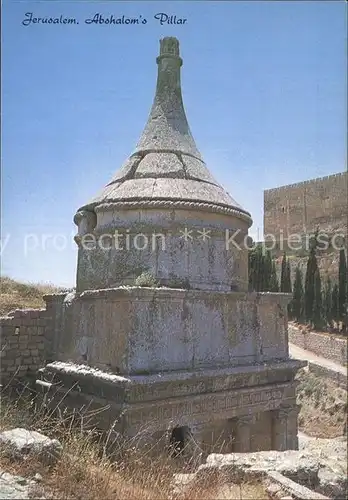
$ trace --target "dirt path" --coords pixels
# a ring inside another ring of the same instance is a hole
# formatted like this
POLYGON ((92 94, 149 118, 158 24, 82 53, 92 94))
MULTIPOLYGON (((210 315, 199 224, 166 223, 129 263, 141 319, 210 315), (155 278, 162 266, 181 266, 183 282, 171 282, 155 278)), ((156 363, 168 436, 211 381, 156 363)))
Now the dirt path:
POLYGON ((293 344, 289 343, 289 352, 291 357, 294 358, 311 362, 333 371, 342 373, 343 375, 347 376, 347 368, 333 361, 317 355, 310 351, 301 348, 293 344))

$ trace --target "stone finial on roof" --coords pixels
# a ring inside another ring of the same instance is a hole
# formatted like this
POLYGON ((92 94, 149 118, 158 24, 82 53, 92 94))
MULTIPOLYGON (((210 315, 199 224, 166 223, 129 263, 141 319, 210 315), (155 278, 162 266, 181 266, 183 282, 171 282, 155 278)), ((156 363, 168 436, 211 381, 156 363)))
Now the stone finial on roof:
POLYGON ((178 207, 187 204, 209 210, 235 214, 251 222, 250 214, 244 210, 224 189, 210 173, 196 145, 190 130, 183 105, 180 74, 183 62, 180 56, 178 39, 172 37, 165 37, 160 42, 160 52, 156 59, 158 67, 156 90, 152 107, 143 132, 135 150, 98 195, 82 208, 93 212, 102 206, 104 210, 107 204, 109 208, 116 203, 120 204, 128 204, 150 203, 154 207, 169 203, 178 207))
POLYGON ((160 56, 179 56, 179 44, 178 40, 174 37, 166 37, 160 40, 160 56))
POLYGON ((201 155, 198 150, 190 130, 186 116, 183 103, 181 87, 181 67, 183 62, 179 54, 179 43, 177 39, 173 37, 167 37, 160 40, 160 54, 157 58, 158 70, 156 92, 152 108, 147 123, 136 148, 136 152, 145 152, 151 150, 156 150, 178 152, 190 155, 202 160, 201 155))

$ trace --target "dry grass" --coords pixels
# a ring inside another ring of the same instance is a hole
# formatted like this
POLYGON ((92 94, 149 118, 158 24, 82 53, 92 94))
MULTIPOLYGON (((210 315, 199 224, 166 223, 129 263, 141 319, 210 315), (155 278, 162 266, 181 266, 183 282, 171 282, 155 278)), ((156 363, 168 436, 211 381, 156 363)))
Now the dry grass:
POLYGON ((301 407, 298 421, 300 430, 313 437, 330 438, 341 436, 346 432, 347 424, 347 391, 338 387, 331 381, 325 378, 319 377, 308 371, 301 369, 296 376, 300 383, 297 389, 297 402, 301 407))
POLYGON ((39 411, 33 412, 33 404, 30 398, 21 395, 15 400, 3 397, 1 408, 1 430, 22 426, 28 429, 40 431, 51 437, 58 437, 63 445, 63 455, 56 465, 48 467, 30 457, 24 461, 12 461, 0 453, 0 468, 8 472, 28 478, 33 478, 36 473, 41 474, 42 480, 32 492, 32 497, 37 498, 43 491, 55 499, 89 500, 106 499, 173 500, 199 500, 203 498, 207 500, 220 499, 230 500, 255 499, 268 499, 263 483, 229 484, 220 484, 213 476, 210 481, 199 484, 195 482, 180 492, 175 492, 173 486, 174 473, 193 472, 187 469, 182 461, 172 458, 166 453, 151 456, 137 447, 137 439, 123 443, 116 456, 106 452, 106 447, 95 432, 90 429, 86 432, 82 427, 73 426, 72 418, 56 417, 39 411))
POLYGON ((60 288, 48 283, 44 284, 40 283, 35 284, 18 282, 8 277, 0 276, 0 316, 5 315, 11 311, 18 308, 42 308, 46 306, 43 300, 43 295, 65 291, 67 289, 60 288))

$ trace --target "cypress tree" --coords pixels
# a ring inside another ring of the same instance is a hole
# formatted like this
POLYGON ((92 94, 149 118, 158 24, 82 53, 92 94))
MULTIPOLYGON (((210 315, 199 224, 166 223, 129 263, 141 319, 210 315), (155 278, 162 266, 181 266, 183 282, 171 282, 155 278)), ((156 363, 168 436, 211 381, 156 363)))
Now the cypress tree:
POLYGON ((280 287, 280 291, 282 292, 286 292, 286 281, 287 265, 286 254, 284 251, 281 264, 281 272, 280 287))
POLYGON ((304 294, 302 280, 302 274, 300 269, 297 265, 295 273, 295 277, 293 291, 293 297, 291 305, 292 316, 297 322, 301 322, 303 319, 303 300, 304 294))
POLYGON ((317 268, 315 272, 314 279, 314 292, 313 315, 313 325, 316 330, 322 329, 322 298, 321 281, 319 269, 317 268))
POLYGON ((269 250, 264 252, 262 245, 258 245, 249 252, 248 260, 249 270, 249 289, 255 291, 264 291, 279 292, 279 286, 275 263, 269 250))
POLYGON ((263 265, 263 260, 262 249, 261 245, 257 245, 256 249, 255 250, 255 290, 259 293, 262 289, 262 285, 263 279, 262 275, 263 265))
POLYGON ((256 279, 257 281, 256 272, 256 247, 253 247, 249 252, 249 260, 248 258, 249 264, 249 282, 250 290, 252 291, 256 290, 256 279))
POLYGON ((338 323, 339 313, 339 307, 338 309, 339 301, 339 291, 337 283, 335 283, 335 284, 332 291, 332 298, 331 307, 332 307, 331 311, 332 320, 336 323, 338 323))
POLYGON ((263 260, 263 274, 262 291, 271 291, 271 289, 274 284, 273 282, 272 284, 272 262, 271 251, 267 250, 263 260))
POLYGON ((313 321, 313 313, 315 290, 315 274, 318 267, 317 263, 316 254, 316 235, 314 241, 311 246, 310 251, 309 257, 307 263, 306 275, 305 280, 305 317, 306 321, 311 322, 313 321))
POLYGON ((325 288, 324 297, 324 311, 325 319, 327 326, 331 329, 333 325, 332 324, 332 286, 330 277, 328 277, 325 288))
MULTIPOLYGON (((346 283, 346 293, 347 309, 347 314, 348 312, 348 276, 347 274, 346 283)), ((346 268, 348 274, 348 249, 347 251, 346 268)))
POLYGON ((286 269, 286 290, 284 290, 288 293, 292 293, 291 273, 291 269, 289 260, 287 260, 286 269))
POLYGON ((264 258, 261 245, 256 245, 249 253, 249 286, 252 291, 262 291, 263 287, 264 260, 264 258))
POLYGON ((249 251, 248 256, 248 262, 249 282, 249 287, 250 291, 256 290, 255 289, 255 248, 253 248, 249 251))
POLYGON ((272 262, 271 269, 271 274, 270 278, 269 291, 273 292, 277 292, 279 291, 279 287, 276 269, 275 263, 274 259, 272 262))
MULTIPOLYGON (((286 265, 286 287, 285 285, 286 290, 284 290, 288 293, 292 293, 291 273, 290 263, 288 259, 286 265)), ((292 303, 290 302, 287 307, 288 313, 288 318, 291 319, 292 319, 292 303)))
POLYGON ((347 310, 346 312, 347 304, 347 267, 346 263, 345 250, 341 248, 339 256, 339 273, 338 296, 338 303, 339 319, 342 323, 342 331, 346 330, 346 322, 347 310))

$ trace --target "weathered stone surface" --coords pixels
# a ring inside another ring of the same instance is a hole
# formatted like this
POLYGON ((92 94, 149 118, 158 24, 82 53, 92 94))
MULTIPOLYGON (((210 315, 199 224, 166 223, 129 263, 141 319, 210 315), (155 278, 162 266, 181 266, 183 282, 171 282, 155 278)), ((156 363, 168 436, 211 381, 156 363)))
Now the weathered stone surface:
MULTIPOLYGON (((59 404, 62 411, 67 407, 71 409, 85 407, 96 411, 97 419, 95 423, 101 429, 107 430, 117 421, 117 430, 131 436, 143 435, 145 431, 157 445, 156 433, 160 432, 166 435, 160 446, 162 451, 168 450, 170 435, 175 427, 186 428, 193 437, 196 449, 204 456, 214 450, 232 451, 236 441, 234 431, 238 420, 250 415, 249 431, 252 438, 249 443, 251 451, 279 446, 277 434, 272 439, 272 424, 277 409, 288 404, 290 416, 295 402, 295 385, 291 375, 296 368, 296 361, 260 366, 189 372, 172 372, 124 377, 108 374, 101 377, 93 377, 94 370, 59 362, 49 364, 40 371, 41 380, 36 381, 38 389, 49 390, 46 401, 52 409, 59 404), (267 384, 268 373, 272 372, 272 384, 267 384), (286 383, 275 382, 284 380, 286 383)), ((281 440, 291 448, 297 431, 296 420, 292 420, 289 416, 284 416, 288 423, 285 437, 281 440)))
POLYGON ((148 153, 140 163, 135 173, 135 178, 148 177, 156 178, 159 177, 175 177, 177 178, 184 177, 185 174, 182 162, 176 153, 148 153))
POLYGON ((179 55, 179 43, 177 39, 169 37, 160 40, 160 54, 157 59, 158 69, 158 75, 155 99, 144 131, 137 145, 137 151, 143 151, 157 149, 164 149, 179 150, 196 157, 200 158, 200 154, 196 146, 188 125, 183 105, 181 90, 180 73, 180 68, 182 65, 182 60, 179 55))
MULTIPOLYGON (((267 476, 282 487, 288 485, 294 494, 297 488, 300 496, 300 491, 295 485, 291 485, 285 481, 277 481, 278 474, 330 498, 346 498, 347 488, 347 463, 346 459, 347 447, 346 438, 326 439, 311 438, 300 435, 300 450, 272 451, 252 453, 212 454, 208 456, 205 464, 201 465, 196 473, 195 480, 203 481, 214 473, 226 480, 239 481, 249 477, 256 477, 267 476)), ((321 498, 304 489, 300 498, 321 498)), ((272 495, 276 496, 277 486, 272 486, 272 495)))
POLYGON ((290 498, 295 498, 299 500, 329 500, 329 497, 323 495, 307 487, 300 484, 276 471, 269 471, 267 475, 272 481, 274 481, 289 493, 290 498))
MULTIPOLYGON (((35 481, 30 481, 20 476, 16 476, 11 474, 4 471, 0 471, 0 500, 25 500, 33 497, 31 493, 32 490, 35 485, 35 481)), ((35 498, 39 498, 36 495, 35 498)))
MULTIPOLYGON (((339 173, 298 183, 267 190, 264 191, 264 234, 270 234, 279 239, 281 234, 282 239, 286 241, 289 235, 307 235, 315 232, 316 228, 320 226, 320 231, 331 236, 335 234, 347 238, 347 220, 346 211, 341 208, 347 206, 348 175, 346 171, 339 173)), ((330 257, 333 265, 331 271, 338 270, 338 258, 332 258, 338 256, 338 251, 330 257)), ((324 252, 319 252, 318 261, 325 258, 324 252)))
POLYGON ((347 437, 343 436, 339 438, 329 439, 309 437, 301 434, 299 441, 299 445, 300 451, 309 454, 317 460, 319 464, 318 477, 319 482, 318 491, 332 498, 346 498, 348 492, 347 469, 347 437))
POLYGON ((267 486, 266 491, 267 493, 271 499, 280 499, 284 494, 283 490, 282 490, 281 486, 275 483, 271 483, 267 486))
POLYGON ((308 455, 301 455, 297 450, 288 450, 283 452, 277 451, 264 451, 253 453, 235 453, 223 455, 216 454, 212 454, 207 457, 206 464, 201 465, 197 472, 197 479, 204 478, 204 475, 211 473, 213 469, 232 481, 240 481, 244 477, 260 476, 264 475, 269 471, 277 471, 285 476, 304 484, 316 484, 318 481, 318 472, 319 468, 318 461, 308 455))
POLYGON ((134 174, 142 158, 142 155, 136 154, 135 154, 126 160, 119 170, 115 173, 113 177, 109 183, 109 185, 116 182, 117 181, 122 181, 128 177, 130 177, 134 176, 134 174))
MULTIPOLYGON (((140 168, 144 161, 144 170, 140 169, 139 175, 132 179, 126 179, 121 183, 115 183, 107 186, 107 191, 102 193, 100 202, 109 203, 116 201, 138 200, 145 199, 168 200, 168 208, 171 209, 171 202, 185 200, 199 203, 201 202, 234 207, 239 207, 236 203, 224 189, 220 186, 191 179, 182 179, 183 171, 178 168, 179 165, 170 160, 167 168, 164 164, 162 170, 171 172, 176 171, 182 174, 175 177, 161 177, 159 172, 152 176, 146 174, 147 168, 153 168, 156 163, 161 161, 161 158, 154 158, 147 163, 146 158, 140 164, 140 168)), ((173 158, 173 155, 165 155, 165 158, 173 158)), ((173 208, 176 206, 172 203, 173 208)))
POLYGON ((33 455, 45 464, 50 465, 56 462, 60 457, 62 450, 62 446, 58 440, 49 438, 41 433, 34 431, 30 431, 23 428, 16 428, 0 433, 0 445, 4 454, 14 458, 25 458, 33 455))
POLYGON ((161 42, 160 55, 157 59, 158 67, 158 78, 155 99, 146 127, 135 151, 101 192, 88 203, 78 210, 74 220, 78 227, 78 234, 75 239, 79 246, 79 256, 77 280, 77 291, 127 284, 128 273, 135 283, 132 270, 149 271, 160 281, 162 269, 177 275, 180 280, 186 279, 191 288, 207 289, 211 287, 222 289, 247 290, 247 281, 245 277, 247 258, 246 248, 240 250, 238 258, 230 254, 226 245, 224 228, 241 233, 238 237, 242 242, 252 222, 250 216, 211 175, 195 145, 186 118, 181 96, 179 47, 177 39, 165 38, 161 42), (127 249, 126 257, 110 242, 110 248, 100 248, 101 236, 106 230, 112 234, 119 228, 117 221, 122 210, 122 228, 134 232, 134 221, 142 222, 143 227, 137 229, 148 238, 162 232, 168 216, 176 220, 176 228, 167 242, 167 250, 163 252, 145 243, 145 248, 127 249), (99 240, 96 248, 86 250, 83 244, 85 235, 92 233, 99 240), (150 209, 160 212, 156 224, 147 225, 147 213, 150 209), (202 239, 199 233, 191 237, 191 230, 201 231, 202 227, 209 229, 209 237, 202 239), (197 210, 199 223, 197 227, 189 214, 197 210), (176 47, 176 54, 166 52, 168 43, 176 47), (182 231, 189 231, 189 238, 182 239, 182 231), (220 229, 220 236, 210 234, 220 229), (220 221, 226 219, 222 230, 220 221))
POLYGON ((179 279, 186 279, 192 288, 209 288, 209 284, 236 289, 246 290, 245 265, 236 261, 232 271, 226 250, 225 235, 222 229, 219 238, 209 236, 209 244, 201 243, 199 234, 194 236, 184 250, 181 231, 193 229, 194 222, 184 212, 175 236, 167 242, 173 251, 161 252, 147 247, 145 251, 127 251, 126 261, 118 248, 86 251, 81 243, 86 232, 100 236, 106 229, 115 231, 118 227, 116 221, 120 210, 124 210, 122 227, 134 229, 134 210, 140 210, 138 221, 142 220, 145 227, 144 210, 161 210, 162 214, 156 224, 138 230, 147 236, 162 232, 164 221, 176 211, 180 215, 184 210, 188 213, 195 210, 200 212, 198 231, 207 226, 210 232, 220 227, 221 217, 228 217, 224 228, 240 230, 242 239, 251 223, 250 215, 218 184, 208 170, 197 149, 188 126, 182 102, 180 82, 180 67, 182 62, 177 49, 177 55, 167 53, 165 48, 170 39, 178 49, 178 40, 166 38, 161 42, 161 54, 158 59, 159 70, 155 101, 148 121, 135 153, 129 158, 104 189, 86 205, 79 210, 74 218, 79 230, 76 240, 80 246, 79 255, 77 287, 78 291, 94 288, 102 288, 119 284, 127 284, 127 273, 133 269, 150 270, 156 278, 161 279, 161 269, 167 269, 171 273, 178 274, 179 279), (176 273, 176 267, 183 267, 181 272, 176 273), (220 214, 212 220, 211 214, 220 214), (200 262, 200 267, 196 264, 197 257, 200 262), (179 254, 184 254, 185 258, 181 259, 179 254), (188 262, 193 262, 189 270, 188 262), (93 214, 96 220, 92 222, 93 214), (205 276, 209 270, 210 276, 205 276))
POLYGON ((321 492, 326 495, 330 498, 340 499, 347 498, 348 488, 348 483, 347 476, 343 474, 341 470, 336 467, 336 471, 329 467, 323 467, 318 471, 319 487, 321 492))
POLYGON ((11 315, 0 318, 0 355, 1 361, 0 365, 1 379, 4 386, 14 384, 27 373, 29 375, 34 373, 45 364, 45 343, 42 333, 43 329, 47 330, 48 337, 51 333, 46 325, 45 309, 26 309, 12 311, 11 315))
MULTIPOLYGON (((229 244, 229 237, 236 233, 242 242, 247 233, 247 224, 242 221, 234 221, 231 228, 229 216, 215 213, 203 218, 200 211, 196 208, 183 207, 179 209, 165 205, 162 209, 154 207, 133 207, 128 210, 115 208, 111 211, 98 212, 98 224, 94 232, 97 240, 92 248, 80 247, 77 277, 78 292, 91 289, 110 288, 122 285, 134 285, 137 277, 145 271, 151 273, 156 281, 163 286, 172 286, 173 281, 182 282, 181 288, 228 291, 247 291, 248 286, 247 275, 247 255, 244 250, 235 251, 233 244, 229 244), (117 229, 119 235, 117 243, 114 234, 117 229), (110 235, 106 246, 105 235, 110 235)), ((140 181, 153 183, 151 179, 136 179, 140 181)), ((169 179, 177 183, 177 179, 169 179)), ((164 205, 168 202, 163 198, 164 205)))
MULTIPOLYGON (((215 179, 208 169, 204 162, 194 157, 183 154, 181 157, 184 166, 186 177, 191 179, 195 179, 213 184, 219 186, 218 182, 215 179)), ((234 202, 235 206, 239 207, 238 202, 234 202)))
POLYGON ((121 287, 111 290, 85 292, 74 299, 69 309, 65 309, 62 322, 56 326, 61 331, 58 347, 60 360, 73 360, 78 363, 86 361, 105 370, 109 366, 118 368, 120 374, 192 369, 244 365, 275 360, 288 360, 286 329, 284 320, 278 320, 279 303, 284 308, 289 296, 282 294, 247 294, 177 290, 162 288, 121 287))

